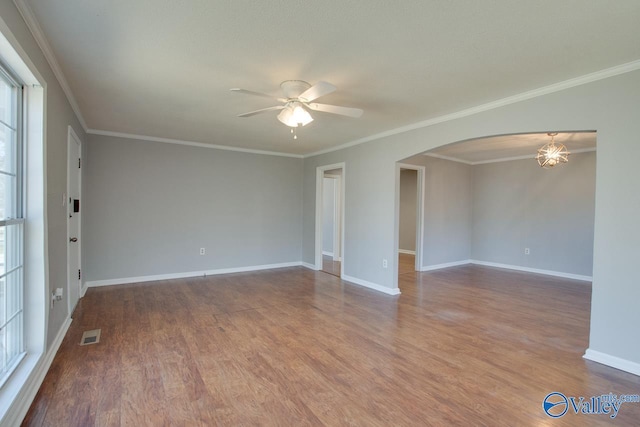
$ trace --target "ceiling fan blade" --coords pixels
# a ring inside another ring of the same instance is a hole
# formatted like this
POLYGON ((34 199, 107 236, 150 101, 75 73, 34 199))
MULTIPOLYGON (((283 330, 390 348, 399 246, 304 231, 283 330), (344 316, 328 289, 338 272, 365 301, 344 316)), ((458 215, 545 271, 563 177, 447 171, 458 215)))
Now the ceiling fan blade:
POLYGON ((310 102, 316 99, 333 92, 337 89, 337 88, 329 83, 322 81, 320 81, 302 93, 298 98, 304 102, 310 102))
POLYGON ((268 94, 237 88, 232 88, 231 91, 236 92, 242 93, 255 96, 263 97, 279 101, 280 102, 286 102, 287 100, 283 98, 278 98, 268 94))
POLYGON ((285 106, 274 106, 266 108, 265 108, 245 113, 237 115, 239 116, 237 117, 248 117, 265 112, 269 111, 278 110, 285 108, 285 106))
POLYGON ((309 103, 308 106, 311 110, 341 115, 356 118, 362 117, 363 110, 355 108, 346 107, 324 104, 313 103, 309 103))

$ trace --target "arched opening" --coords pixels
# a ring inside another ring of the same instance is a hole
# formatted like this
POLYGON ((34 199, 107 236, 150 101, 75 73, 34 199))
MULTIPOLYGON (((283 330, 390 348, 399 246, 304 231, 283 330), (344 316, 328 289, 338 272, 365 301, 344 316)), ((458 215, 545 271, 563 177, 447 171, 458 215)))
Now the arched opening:
MULTIPOLYGON (((429 271, 469 264, 483 265, 574 279, 590 282, 592 277, 595 197, 596 135, 594 131, 559 132, 554 141, 564 144, 570 152, 568 163, 547 169, 541 168, 535 159, 538 149, 549 142, 550 136, 545 132, 492 136, 456 142, 405 158, 398 163, 423 167, 425 172, 421 183, 424 187, 423 229, 419 271, 429 271)), ((400 222, 399 211, 395 221, 400 222)))

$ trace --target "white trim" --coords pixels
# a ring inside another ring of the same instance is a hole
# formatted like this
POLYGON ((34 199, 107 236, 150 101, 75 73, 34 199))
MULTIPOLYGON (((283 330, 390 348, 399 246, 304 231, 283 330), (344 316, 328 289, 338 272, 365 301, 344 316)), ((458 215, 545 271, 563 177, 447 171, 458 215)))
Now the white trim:
POLYGON ((475 260, 470 260, 471 264, 500 268, 521 271, 526 272, 546 275, 582 281, 591 282, 593 280, 592 276, 579 275, 570 273, 567 273, 549 270, 538 269, 520 266, 505 264, 490 262, 475 260))
POLYGON ((73 320, 68 316, 45 355, 40 357, 21 389, 14 399, 12 404, 6 412, 0 422, 1 425, 14 426, 20 425, 27 413, 41 385, 68 330, 73 320))
POLYGON ((28 86, 39 86, 46 87, 46 82, 13 34, 2 18, 0 16, 0 51, 5 63, 10 66, 15 74, 19 76, 23 83, 28 86))
POLYGON ((635 362, 624 359, 594 350, 588 349, 583 356, 584 359, 599 363, 604 365, 630 373, 635 375, 640 376, 640 363, 635 362))
POLYGON ((438 264, 425 266, 421 266, 420 271, 423 272, 436 270, 453 267, 470 264, 472 260, 466 259, 468 260, 464 260, 452 262, 438 264))
POLYGON ((324 178, 329 178, 334 180, 334 202, 333 223, 334 227, 333 238, 333 252, 332 256, 334 261, 341 261, 341 240, 342 218, 341 214, 342 210, 341 203, 342 199, 341 195, 342 185, 342 176, 340 175, 325 174, 324 178))
POLYGON ((391 288, 387 287, 364 280, 343 274, 342 277, 343 281, 351 282, 351 283, 371 289, 390 295, 398 295, 401 293, 399 288, 391 288))
POLYGON ((640 60, 630 62, 563 81, 532 90, 524 92, 456 112, 429 119, 362 138, 343 144, 304 155, 305 158, 311 157, 351 147, 390 136, 395 135, 449 121, 473 115, 505 106, 589 83, 640 69, 640 60))
POLYGON ((87 283, 86 283, 83 281, 80 293, 80 298, 83 298, 85 295, 88 288, 87 283))
POLYGON ((425 266, 421 267, 420 271, 424 272, 470 264, 498 268, 520 271, 530 273, 540 274, 588 282, 592 282, 592 276, 587 276, 548 270, 538 269, 520 266, 490 262, 476 260, 470 259, 452 262, 425 266))
POLYGON ((176 139, 134 134, 93 129, 87 129, 87 134, 123 138, 153 142, 157 142, 204 148, 210 148, 222 150, 256 154, 277 156, 295 158, 303 158, 304 155, 281 152, 243 148, 198 142, 176 139))
MULTIPOLYGON (((24 345, 27 353, 0 390, 0 425, 19 425, 30 404, 26 399, 27 391, 31 389, 34 372, 38 371, 42 359, 47 347, 46 339, 50 314, 47 293, 49 286, 49 276, 47 202, 47 145, 46 141, 47 117, 47 84, 4 20, 0 16, 0 53, 4 61, 17 75, 25 86, 23 103, 24 143, 24 165, 27 175, 25 179, 24 265, 29 267, 23 272, 24 282, 23 309, 24 345)), ((34 394, 40 386, 36 385, 34 394)))
POLYGON ((322 252, 323 256, 328 256, 333 257, 334 255, 334 253, 333 252, 323 251, 322 252))
POLYGON ((318 271, 318 270, 314 264, 312 264, 305 262, 301 262, 301 266, 311 270, 318 271))
MULTIPOLYGON (((457 158, 439 155, 440 154, 427 152, 422 154, 431 157, 438 158, 451 161, 465 164, 473 166, 478 165, 488 164, 501 162, 521 160, 528 160, 535 159, 535 154, 524 155, 522 156, 517 156, 488 160, 473 162, 468 161, 457 158)), ((581 149, 571 150, 570 154, 577 154, 591 152, 595 152, 597 147, 595 147, 581 149)))
POLYGON ((122 278, 101 280, 89 281, 85 283, 86 287, 96 287, 136 283, 187 278, 213 275, 217 275, 244 272, 264 270, 281 268, 299 266, 303 265, 301 261, 292 262, 272 264, 251 266, 219 269, 178 273, 144 276, 122 278))
POLYGON ((411 255, 415 255, 416 253, 415 251, 402 249, 398 249, 398 253, 411 255))
POLYGON ((13 0, 16 6, 50 66, 62 89, 66 96, 68 101, 78 120, 85 131, 87 130, 87 126, 78 104, 64 75, 60 66, 56 59, 52 49, 39 24, 32 9, 26 0, 13 0))

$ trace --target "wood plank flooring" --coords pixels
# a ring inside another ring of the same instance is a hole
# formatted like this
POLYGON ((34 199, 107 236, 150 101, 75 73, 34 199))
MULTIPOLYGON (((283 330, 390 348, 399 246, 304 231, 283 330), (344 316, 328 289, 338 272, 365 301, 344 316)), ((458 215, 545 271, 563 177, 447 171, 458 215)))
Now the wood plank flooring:
MULTIPOLYGON (((567 415, 551 420, 542 410, 542 399, 552 391, 587 397, 608 393, 639 394, 640 378, 581 358, 588 345, 591 286, 581 282, 475 266, 466 266, 425 273, 407 273, 400 276, 401 295, 393 297, 352 285, 326 273, 297 268, 90 289, 79 304, 70 329, 22 425, 27 426, 93 426, 328 425, 373 426, 446 425, 527 426, 612 425, 607 415, 567 415), (99 345, 78 346, 83 330, 103 329, 99 345)), ((640 403, 624 403, 614 425, 639 425, 640 403)))
POLYGON ((335 276, 340 277, 341 271, 341 261, 334 261, 332 256, 323 255, 323 262, 322 271, 335 276))
POLYGON ((398 273, 399 275, 407 273, 415 273, 415 255, 399 253, 398 256, 398 273))

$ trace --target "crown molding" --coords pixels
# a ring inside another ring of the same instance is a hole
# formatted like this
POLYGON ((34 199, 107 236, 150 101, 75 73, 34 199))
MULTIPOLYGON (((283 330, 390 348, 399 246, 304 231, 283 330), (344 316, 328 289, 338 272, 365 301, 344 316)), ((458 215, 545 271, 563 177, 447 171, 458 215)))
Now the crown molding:
MULTIPOLYGON (((520 160, 528 160, 535 159, 535 155, 533 154, 518 156, 507 157, 481 161, 473 162, 454 157, 440 155, 436 153, 431 153, 427 152, 422 154, 427 156, 446 160, 465 164, 473 166, 478 165, 520 160)), ((569 154, 577 154, 591 152, 596 152, 596 146, 591 148, 587 148, 581 149, 571 150, 569 154)))
POLYGON ((249 149, 223 145, 218 145, 191 141, 151 136, 99 130, 93 129, 87 129, 86 132, 88 134, 138 140, 152 142, 166 143, 187 146, 206 148, 254 154, 267 155, 294 158, 303 158, 303 156, 299 154, 295 154, 263 150, 249 149))
POLYGON ((412 124, 362 138, 343 144, 333 147, 303 155, 306 158, 344 149, 390 136, 399 134, 476 114, 545 95, 626 73, 640 69, 640 60, 630 62, 560 82, 514 95, 466 109, 418 122, 412 124))
POLYGON ((473 163, 465 160, 454 157, 446 156, 435 153, 431 153, 427 152, 422 154, 429 157, 431 157, 446 160, 461 163, 468 165, 473 165, 473 163))
POLYGON ((64 92, 72 109, 76 115, 83 129, 87 132, 87 126, 78 104, 65 77, 59 64, 56 59, 52 49, 31 7, 26 0, 14 0, 14 3, 45 57, 64 92))

